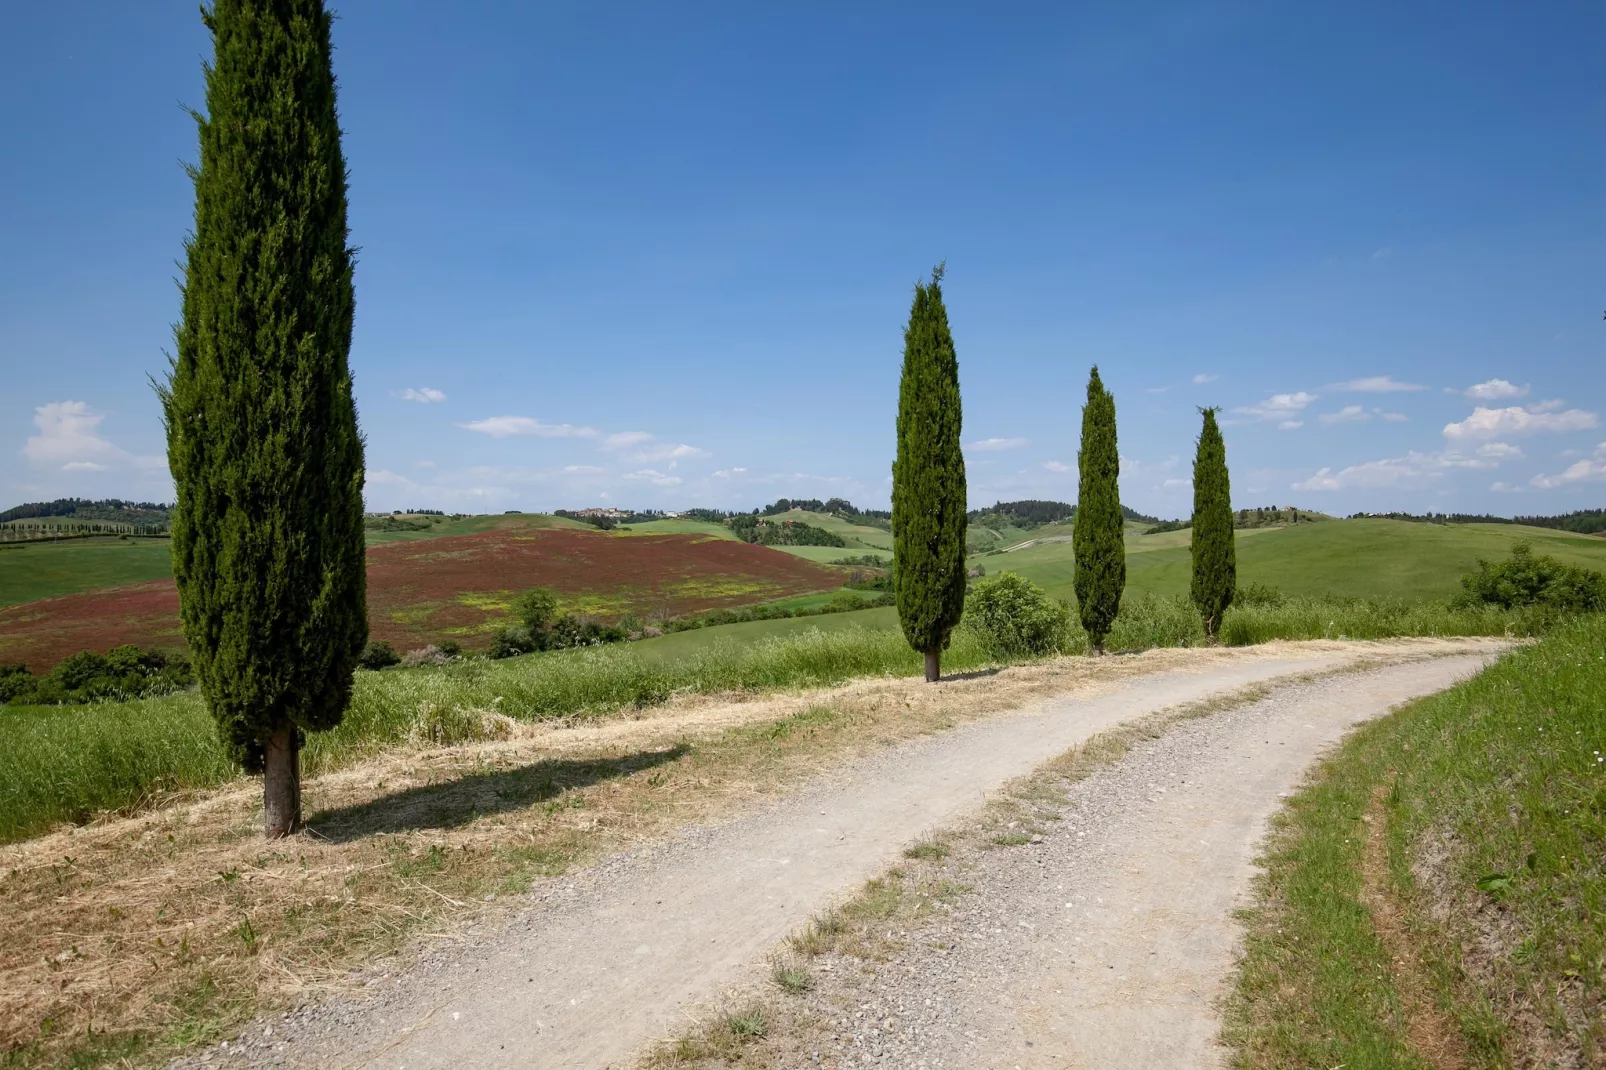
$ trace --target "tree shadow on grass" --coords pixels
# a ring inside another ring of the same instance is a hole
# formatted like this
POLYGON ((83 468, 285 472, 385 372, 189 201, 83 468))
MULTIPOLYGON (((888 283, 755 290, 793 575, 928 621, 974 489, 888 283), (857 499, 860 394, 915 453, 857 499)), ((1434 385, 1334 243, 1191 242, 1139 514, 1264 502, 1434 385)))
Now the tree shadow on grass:
POLYGON ((546 759, 513 769, 472 773, 446 782, 415 787, 365 803, 316 812, 307 823, 307 830, 314 835, 339 844, 371 836, 415 830, 454 828, 486 815, 521 809, 555 798, 566 791, 629 775, 676 761, 691 751, 687 744, 679 744, 664 750, 642 751, 616 757, 576 760, 546 759))

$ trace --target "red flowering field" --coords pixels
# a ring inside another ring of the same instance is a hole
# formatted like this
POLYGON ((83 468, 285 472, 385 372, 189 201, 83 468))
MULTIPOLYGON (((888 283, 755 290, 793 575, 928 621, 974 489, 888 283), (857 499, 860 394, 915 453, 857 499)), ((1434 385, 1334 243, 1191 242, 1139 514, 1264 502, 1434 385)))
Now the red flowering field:
MULTIPOLYGON (((613 621, 629 612, 646 619, 732 607, 832 589, 844 581, 840 571, 764 547, 694 534, 614 535, 590 531, 514 528, 382 545, 368 551, 368 585, 371 635, 404 651, 452 637, 466 648, 482 646, 503 622, 510 598, 529 587, 552 587, 567 610, 613 621)), ((79 649, 104 650, 123 643, 172 648, 181 647, 177 595, 170 579, 51 598, 0 609, 0 662, 24 662, 40 673, 79 649)))

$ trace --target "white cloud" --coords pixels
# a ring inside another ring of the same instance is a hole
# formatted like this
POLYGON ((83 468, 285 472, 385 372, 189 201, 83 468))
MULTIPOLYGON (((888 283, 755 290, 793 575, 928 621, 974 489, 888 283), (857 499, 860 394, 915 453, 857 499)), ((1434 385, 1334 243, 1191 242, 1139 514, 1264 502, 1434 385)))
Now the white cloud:
POLYGON ((1422 453, 1411 450, 1406 456, 1369 462, 1344 468, 1338 471, 1325 467, 1307 479, 1291 484, 1291 489, 1302 491, 1335 491, 1353 488, 1377 488, 1422 486, 1439 479, 1448 471, 1463 469, 1489 469, 1495 467, 1495 462, 1485 459, 1469 458, 1453 452, 1422 453))
POLYGON ((1523 488, 1501 481, 1496 481, 1490 485, 1490 490, 1494 492, 1507 493, 1521 493, 1523 488))
POLYGON ((1146 393, 1157 394, 1161 394, 1166 392, 1171 388, 1168 386, 1161 386, 1157 387, 1146 388, 1146 393))
POLYGON ((1051 460, 1044 463, 1042 467, 1051 472, 1064 474, 1076 471, 1074 467, 1057 460, 1051 460))
POLYGON ((1299 392, 1276 394, 1255 405, 1239 407, 1233 411, 1258 419, 1288 423, 1292 421, 1320 396, 1303 391, 1299 392))
POLYGON ((1374 407, 1373 413, 1386 422, 1408 422, 1409 418, 1406 414, 1397 412, 1390 412, 1374 407))
POLYGON ((1525 454, 1518 446, 1496 441, 1487 443, 1479 447, 1477 451, 1479 456, 1498 460, 1523 458, 1525 454))
POLYGON ((1377 249, 1370 257, 1375 260, 1383 260, 1392 257, 1393 251, 1391 247, 1384 247, 1377 249))
POLYGON ((1532 485, 1544 489, 1550 489, 1578 483, 1606 481, 1606 442, 1602 442, 1597 448, 1593 457, 1577 461, 1563 472, 1556 475, 1536 475, 1529 481, 1532 485))
POLYGON ((652 441, 655 437, 649 433, 641 431, 627 431, 611 434, 604 440, 603 448, 610 450, 622 449, 652 441))
POLYGON ((1526 396, 1531 389, 1527 384, 1519 387, 1504 379, 1495 378, 1474 385, 1461 392, 1463 396, 1476 400, 1499 400, 1526 396))
POLYGON ((1345 392, 1386 393, 1419 391, 1427 389, 1424 385, 1399 381, 1388 375, 1365 377, 1331 385, 1328 389, 1345 392))
POLYGON ((1165 489, 1175 489, 1187 487, 1191 487, 1192 481, 1188 479, 1173 478, 1164 480, 1161 486, 1165 489))
POLYGON ((446 401, 446 395, 441 391, 435 388, 426 387, 419 389, 408 388, 394 395, 402 400, 411 401, 428 404, 433 403, 440 403, 446 401))
POLYGON ((1482 439, 1547 432, 1566 432, 1595 428, 1598 423, 1596 414, 1575 409, 1558 412, 1535 413, 1518 406, 1496 409, 1478 406, 1466 420, 1445 425, 1443 435, 1453 441, 1482 439))
POLYGON ((22 451, 29 461, 41 465, 55 465, 66 471, 78 472, 105 471, 114 466, 153 470, 165 467, 165 458, 137 456, 98 436, 97 432, 105 416, 91 411, 86 403, 69 400, 49 403, 36 407, 33 421, 38 433, 27 438, 22 451))
POLYGON ((1278 430, 1293 430, 1304 426, 1304 422, 1299 420, 1284 420, 1277 425, 1278 430))
POLYGON ((1021 437, 994 437, 966 444, 964 448, 969 451, 986 452, 1004 451, 1023 447, 1028 444, 1028 439, 1021 437))
POLYGON ((1192 381, 1194 385, 1203 385, 1215 381, 1220 377, 1216 374, 1210 373, 1200 373, 1193 376, 1192 381))
POLYGON ((734 467, 730 468, 718 470, 713 473, 713 477, 718 478, 730 478, 737 475, 744 474, 748 471, 745 467, 734 467))
POLYGON ((591 475, 603 474, 606 470, 597 466, 585 465, 571 465, 564 466, 563 471, 568 474, 591 475))
POLYGON ((626 474, 622 477, 627 480, 644 481, 652 483, 653 485, 666 487, 680 485, 682 478, 652 469, 644 469, 626 474))
POLYGON ((1560 399, 1551 399, 1526 405, 1527 412, 1538 414, 1556 412, 1566 409, 1565 402, 1560 399))
POLYGON ((1347 406, 1336 412, 1323 414, 1318 417, 1320 423, 1329 426, 1337 424, 1353 422, 1365 422, 1371 418, 1369 413, 1361 405, 1356 404, 1347 406))
POLYGON ((687 444, 657 443, 630 454, 631 459, 640 462, 648 462, 669 460, 673 463, 683 459, 709 457, 709 451, 687 444))
POLYGON ((567 424, 547 424, 533 418, 518 416, 498 416, 461 424, 462 428, 497 438, 524 435, 531 435, 548 438, 594 438, 598 433, 595 429, 567 424))

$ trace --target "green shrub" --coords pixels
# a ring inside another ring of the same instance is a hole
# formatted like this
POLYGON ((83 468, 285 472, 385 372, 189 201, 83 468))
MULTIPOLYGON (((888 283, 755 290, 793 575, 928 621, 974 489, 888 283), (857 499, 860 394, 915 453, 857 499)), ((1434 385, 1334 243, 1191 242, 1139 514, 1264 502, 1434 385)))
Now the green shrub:
POLYGON ((511 606, 511 615, 533 635, 539 635, 550 628, 559 615, 557 595, 548 588, 532 588, 516 597, 511 606))
POLYGON ((124 644, 105 653, 82 651, 65 659, 48 675, 36 678, 22 665, 0 666, 0 702, 15 704, 54 705, 123 700, 169 693, 189 687, 195 678, 189 661, 181 656, 124 644))
POLYGON ((1234 606, 1280 606, 1286 603, 1286 596, 1280 591, 1268 585, 1255 583, 1239 585, 1231 601, 1234 606))
POLYGON ((1479 559, 1477 570, 1462 577, 1463 592, 1456 599, 1463 605, 1482 603, 1508 609, 1540 606, 1565 612, 1596 611, 1606 608, 1606 576, 1592 570, 1566 565, 1548 556, 1533 554, 1530 544, 1517 542, 1506 560, 1494 563, 1479 559))
POLYGON ((1004 658, 1041 656, 1065 649, 1071 629, 1071 610, 1067 603, 1050 598, 1039 586, 1014 573, 1006 572, 994 578, 975 583, 970 588, 966 598, 964 623, 981 637, 985 646, 996 656, 1004 658))
POLYGON ((388 642, 381 640, 372 640, 367 645, 358 659, 358 664, 363 668, 371 670, 378 670, 397 665, 402 659, 388 642))

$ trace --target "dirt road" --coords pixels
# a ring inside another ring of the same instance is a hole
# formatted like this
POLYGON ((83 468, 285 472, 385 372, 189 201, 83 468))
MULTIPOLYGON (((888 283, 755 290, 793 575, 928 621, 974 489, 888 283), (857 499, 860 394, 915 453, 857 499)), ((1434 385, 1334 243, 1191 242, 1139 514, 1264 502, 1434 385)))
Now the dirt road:
MULTIPOLYGON (((429 960, 376 988, 372 999, 312 1009, 219 1059, 266 1065, 365 1067, 623 1067, 648 1043, 688 1027, 687 1013, 734 984, 752 980, 777 942, 894 861, 905 844, 980 807, 990 791, 1104 730, 1155 711, 1287 676, 1343 667, 1354 655, 1326 654, 1142 677, 1101 698, 1055 701, 896 747, 841 769, 779 803, 616 860, 561 884, 559 893, 474 945, 429 960)), ((1466 643, 1463 655, 1420 661, 1326 683, 1267 723, 1260 745, 1233 736, 1211 751, 1210 774, 1167 796, 1161 815, 1100 856, 1109 909, 1086 900, 1051 915, 1059 927, 1020 947, 1022 968, 1014 986, 965 1011, 1001 1048, 942 1065, 1064 1066, 1089 1036, 1084 1065, 1203 1065, 1213 1027, 1206 996, 1226 969, 1231 947, 1230 907, 1248 879, 1252 848, 1267 815, 1317 752, 1357 721, 1474 671, 1497 645, 1466 643), (1117 1058, 1131 1036, 1156 1031, 1175 1038, 1134 1061, 1117 1058), (1059 961, 1074 929, 1097 955, 1080 966, 1059 961)))

